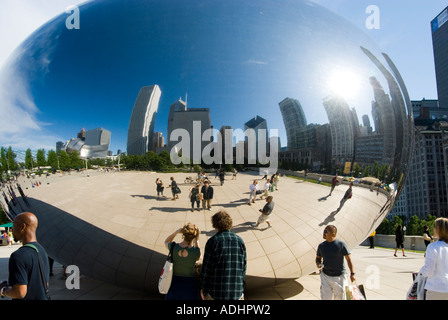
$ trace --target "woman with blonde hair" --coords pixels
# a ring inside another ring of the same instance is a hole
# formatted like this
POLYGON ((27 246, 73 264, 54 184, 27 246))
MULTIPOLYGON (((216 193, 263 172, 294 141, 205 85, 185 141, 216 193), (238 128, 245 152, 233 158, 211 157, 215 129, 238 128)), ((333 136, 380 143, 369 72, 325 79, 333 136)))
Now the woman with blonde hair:
POLYGON ((166 238, 165 245, 169 251, 173 245, 173 277, 171 285, 166 297, 167 300, 200 300, 199 288, 195 273, 195 267, 196 261, 200 259, 201 254, 199 240, 200 231, 197 226, 191 223, 187 223, 181 228, 177 230, 166 238), (173 242, 173 241, 177 234, 182 234, 183 241, 179 243, 173 242))
POLYGON ((426 251, 425 264, 420 271, 423 277, 427 277, 425 286, 426 292, 426 300, 448 300, 448 218, 439 218, 435 220, 434 227, 434 237, 438 238, 438 241, 429 244, 426 251))

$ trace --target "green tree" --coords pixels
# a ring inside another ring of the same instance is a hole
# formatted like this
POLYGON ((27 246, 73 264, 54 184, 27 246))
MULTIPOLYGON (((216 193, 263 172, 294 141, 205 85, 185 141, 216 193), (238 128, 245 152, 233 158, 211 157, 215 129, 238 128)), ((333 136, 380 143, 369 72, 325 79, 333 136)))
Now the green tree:
POLYGON ((84 162, 83 161, 80 157, 78 151, 74 150, 76 151, 73 151, 68 155, 69 159, 68 168, 64 170, 71 169, 78 169, 83 167, 84 166, 84 162))
POLYGON ((26 151, 25 156, 25 167, 30 170, 31 169, 34 167, 34 161, 32 155, 31 149, 29 147, 26 151))
POLYGON ((9 170, 13 171, 18 169, 18 166, 15 159, 16 159, 16 155, 13 151, 11 145, 7 150, 6 152, 6 156, 8 164, 8 166, 9 170))
POLYGON ((58 164, 58 156, 56 152, 57 151, 51 150, 48 153, 48 165, 52 167, 53 170, 59 169, 58 164))
POLYGON ((0 152, 0 157, 1 171, 3 172, 7 172, 8 168, 7 160, 6 155, 6 149, 3 147, 1 147, 0 152))
POLYGON ((43 167, 47 166, 47 162, 45 154, 45 150, 43 149, 38 149, 36 156, 36 160, 38 168, 39 167, 43 167))
POLYGON ((418 216, 414 215, 410 218, 408 225, 407 223, 407 229, 406 233, 409 235, 419 235, 423 234, 423 227, 425 223, 423 219, 423 222, 418 216))
POLYGON ((62 150, 58 152, 59 160, 59 166, 61 170, 66 171, 69 169, 70 169, 70 158, 66 151, 62 150))

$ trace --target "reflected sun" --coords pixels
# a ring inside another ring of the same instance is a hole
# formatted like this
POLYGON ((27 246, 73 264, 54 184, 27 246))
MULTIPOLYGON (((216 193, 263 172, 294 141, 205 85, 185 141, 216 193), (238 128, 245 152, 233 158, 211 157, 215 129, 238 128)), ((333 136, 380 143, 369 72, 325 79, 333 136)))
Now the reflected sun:
POLYGON ((329 78, 329 88, 332 94, 337 95, 349 100, 356 97, 360 88, 360 79, 355 72, 347 69, 336 69, 333 73, 329 78))

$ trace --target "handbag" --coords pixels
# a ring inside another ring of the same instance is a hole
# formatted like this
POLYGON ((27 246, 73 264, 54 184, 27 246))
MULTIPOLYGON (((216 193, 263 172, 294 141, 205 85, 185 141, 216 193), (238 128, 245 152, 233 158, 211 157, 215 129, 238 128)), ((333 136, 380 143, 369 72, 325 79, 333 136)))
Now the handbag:
POLYGON ((51 298, 49 294, 49 290, 48 287, 47 282, 44 275, 43 269, 40 258, 39 252, 36 246, 28 243, 28 244, 23 245, 32 248, 36 251, 38 260, 41 277, 45 291, 47 299, 50 300, 51 300, 51 298))
POLYGON ((346 300, 366 300, 365 292, 364 289, 363 285, 360 285, 358 286, 355 281, 352 285, 346 285, 345 290, 346 288, 346 300))
POLYGON ((406 300, 425 300, 425 292, 424 288, 427 278, 423 276, 420 272, 416 273, 413 273, 414 280, 406 295, 406 300))
POLYGON ((176 244, 177 243, 173 242, 170 249, 168 256, 159 279, 158 288, 160 293, 163 294, 167 294, 171 285, 173 274, 173 250, 176 244))

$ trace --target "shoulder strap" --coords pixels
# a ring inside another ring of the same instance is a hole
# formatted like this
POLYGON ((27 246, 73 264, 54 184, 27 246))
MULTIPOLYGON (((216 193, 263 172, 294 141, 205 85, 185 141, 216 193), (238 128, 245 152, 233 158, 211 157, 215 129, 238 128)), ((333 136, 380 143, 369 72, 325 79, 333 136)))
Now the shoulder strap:
POLYGON ((169 253, 167 260, 170 260, 168 261, 173 262, 173 251, 176 244, 176 242, 172 242, 172 243, 169 253))
POLYGON ((25 244, 24 246, 32 248, 36 251, 38 260, 41 277, 43 283, 47 298, 50 299, 48 287, 45 278, 42 265, 40 258, 39 252, 36 246, 28 243, 29 244, 25 244))

